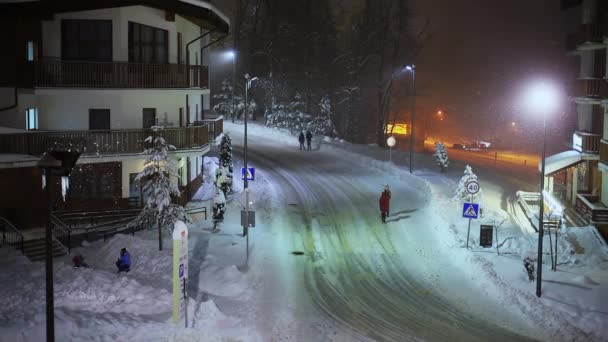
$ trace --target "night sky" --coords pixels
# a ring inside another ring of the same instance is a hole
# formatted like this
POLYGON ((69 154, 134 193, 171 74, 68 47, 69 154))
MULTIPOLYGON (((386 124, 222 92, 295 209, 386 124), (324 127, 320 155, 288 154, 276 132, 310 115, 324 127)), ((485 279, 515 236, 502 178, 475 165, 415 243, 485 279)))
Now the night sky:
MULTIPOLYGON (((566 35, 574 30, 575 14, 562 11, 558 0, 511 0, 507 1, 485 0, 412 0, 414 15, 431 18, 433 35, 426 44, 417 61, 418 99, 418 110, 422 116, 441 108, 451 120, 444 125, 452 128, 463 127, 457 122, 469 122, 473 120, 486 130, 498 129, 514 120, 520 122, 527 130, 538 126, 538 121, 525 117, 514 108, 517 95, 525 81, 538 74, 551 77, 566 87, 566 81, 572 81, 576 71, 576 58, 566 56, 565 43, 566 35)), ((566 102, 563 107, 570 119, 574 115, 566 102)), ((549 127, 551 131, 564 133, 563 120, 561 127, 549 127)))

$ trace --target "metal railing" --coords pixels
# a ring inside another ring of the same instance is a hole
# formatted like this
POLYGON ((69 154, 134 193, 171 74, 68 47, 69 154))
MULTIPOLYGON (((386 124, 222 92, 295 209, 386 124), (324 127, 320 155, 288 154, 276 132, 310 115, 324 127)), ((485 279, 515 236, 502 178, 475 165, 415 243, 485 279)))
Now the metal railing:
POLYGON ((71 252, 71 247, 72 229, 64 223, 58 218, 53 214, 51 214, 51 218, 53 237, 59 242, 62 247, 66 248, 69 255, 71 252))
POLYGON ((21 250, 22 253, 24 253, 24 237, 22 233, 13 225, 9 221, 2 217, 0 217, 0 229, 2 233, 2 238, 0 242, 0 247, 7 245, 12 246, 16 248, 21 250))

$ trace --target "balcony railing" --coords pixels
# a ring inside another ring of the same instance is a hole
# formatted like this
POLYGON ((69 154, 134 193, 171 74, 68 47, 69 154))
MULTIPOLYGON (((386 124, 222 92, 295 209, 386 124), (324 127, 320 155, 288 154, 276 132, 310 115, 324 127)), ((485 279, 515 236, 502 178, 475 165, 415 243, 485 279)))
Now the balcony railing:
POLYGON ((188 66, 181 64, 156 64, 113 62, 82 62, 60 61, 37 61, 25 65, 22 75, 31 75, 21 82, 27 85, 38 87, 68 87, 91 88, 190 88, 195 87, 208 88, 208 70, 206 66, 188 66))
POLYGON ((608 142, 604 141, 606 140, 601 140, 600 143, 600 148, 599 152, 600 158, 600 162, 604 163, 607 167, 608 165, 608 142))
POLYGON ((608 208, 599 200, 599 196, 595 195, 581 194, 577 194, 575 208, 578 214, 585 220, 587 224, 592 223, 597 223, 599 222, 608 223, 608 208))
POLYGON ((600 145, 601 135, 582 132, 576 131, 573 135, 573 149, 580 152, 585 153, 598 153, 600 149, 600 145))
POLYGON ((580 97, 603 98, 608 98, 608 83, 603 79, 581 79, 577 80, 573 96, 580 97))
MULTIPOLYGON (((143 152, 145 145, 144 139, 154 133, 149 129, 127 129, 125 130, 91 131, 46 131, 9 134, 0 134, 0 153, 29 154, 40 155, 44 152, 59 149, 70 149, 79 151, 85 155, 130 154, 143 152)), ((208 125, 188 127, 164 129, 161 134, 170 144, 175 146, 177 150, 184 150, 200 148, 208 144, 209 140, 208 125)))
POLYGON ((592 43, 594 42, 601 43, 603 38, 603 31, 602 26, 597 23, 589 23, 580 25, 576 31, 568 35, 566 39, 566 47, 568 51, 574 50, 580 45, 586 43, 592 43))

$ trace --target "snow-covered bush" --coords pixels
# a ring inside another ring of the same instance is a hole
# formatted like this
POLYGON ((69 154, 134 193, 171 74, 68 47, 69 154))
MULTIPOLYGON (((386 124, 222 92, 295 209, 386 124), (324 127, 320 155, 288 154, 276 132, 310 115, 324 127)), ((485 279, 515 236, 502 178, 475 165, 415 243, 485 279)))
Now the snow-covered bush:
POLYGON ((213 208, 212 206, 213 214, 213 228, 214 232, 217 228, 217 225, 224 221, 224 215, 226 207, 226 200, 223 192, 220 188, 216 188, 216 193, 213 199, 213 208))
POLYGON ((233 173, 232 152, 231 139, 229 135, 225 134, 221 141, 220 147, 219 162, 219 166, 216 172, 216 183, 217 187, 221 188, 225 196, 232 191, 233 181, 233 173))
POLYGON ((146 138, 145 141, 148 147, 143 151, 147 156, 144 164, 144 168, 136 177, 136 181, 145 181, 143 188, 144 197, 146 200, 146 204, 137 218, 135 223, 150 228, 165 228, 171 230, 176 220, 180 220, 187 223, 191 222, 189 217, 182 206, 172 202, 172 196, 179 196, 180 192, 177 185, 177 180, 178 174, 174 159, 168 156, 169 150, 175 150, 175 147, 167 142, 162 136, 163 127, 157 126, 152 127, 154 135, 146 138))
POLYGON ((445 172, 443 171, 448 167, 449 163, 449 161, 447 151, 444 143, 439 142, 435 142, 435 152, 434 156, 438 166, 441 168, 441 172, 445 172))

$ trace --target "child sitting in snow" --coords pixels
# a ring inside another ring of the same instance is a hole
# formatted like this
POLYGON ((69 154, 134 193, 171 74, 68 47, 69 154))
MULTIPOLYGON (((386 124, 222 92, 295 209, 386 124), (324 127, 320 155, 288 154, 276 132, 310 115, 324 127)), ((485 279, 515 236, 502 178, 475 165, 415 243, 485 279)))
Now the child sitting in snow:
POLYGON ((123 272, 121 271, 129 272, 130 270, 131 262, 130 255, 126 248, 122 248, 120 252, 120 258, 117 260, 116 265, 118 268, 118 273, 123 272))
POLYGON ((78 254, 74 256, 72 260, 74 265, 74 268, 84 267, 88 268, 89 267, 87 263, 84 261, 84 257, 80 254, 78 254))

